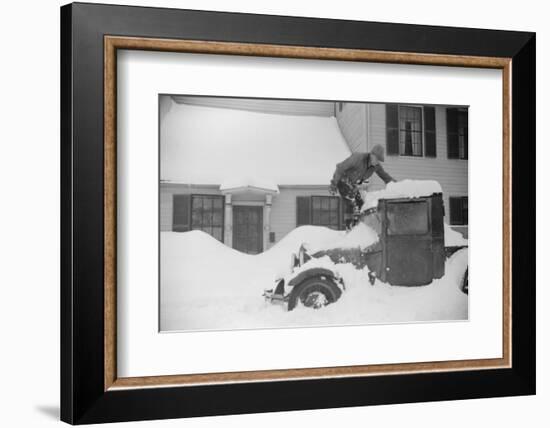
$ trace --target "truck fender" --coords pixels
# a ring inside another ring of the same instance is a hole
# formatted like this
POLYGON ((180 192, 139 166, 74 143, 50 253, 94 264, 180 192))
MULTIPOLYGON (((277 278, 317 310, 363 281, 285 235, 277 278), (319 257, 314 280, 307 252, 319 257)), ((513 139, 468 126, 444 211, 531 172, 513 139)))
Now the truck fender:
POLYGON ((290 280, 287 286, 292 287, 299 284, 305 280, 314 277, 318 277, 325 276, 330 278, 336 283, 339 288, 343 291, 345 287, 339 275, 335 272, 325 268, 316 267, 318 268, 314 268, 308 269, 300 273, 295 277, 290 280))

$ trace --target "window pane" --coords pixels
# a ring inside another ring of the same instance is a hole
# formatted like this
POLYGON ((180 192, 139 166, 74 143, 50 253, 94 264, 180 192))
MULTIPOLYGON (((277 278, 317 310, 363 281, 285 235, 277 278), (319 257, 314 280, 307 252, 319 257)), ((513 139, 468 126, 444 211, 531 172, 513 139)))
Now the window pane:
POLYGON ((312 198, 312 224, 338 229, 339 225, 339 197, 322 197, 316 196, 312 198))
POLYGON ((313 197, 312 200, 312 207, 315 211, 316 208, 318 210, 320 207, 320 197, 313 197))
POLYGON ((192 229, 196 230, 200 230, 213 236, 217 239, 223 240, 222 232, 221 231, 223 224, 223 197, 217 196, 192 196, 192 229), (216 231, 218 227, 220 230, 216 231), (215 237, 214 234, 218 234, 215 237))
POLYGON ((421 134, 419 133, 415 133, 412 137, 413 145, 412 149, 413 153, 413 155, 417 156, 421 156, 422 154, 422 148, 421 144, 422 144, 421 138, 421 134))
POLYGON ((212 221, 213 225, 217 226, 221 226, 222 224, 222 212, 221 210, 217 210, 213 212, 213 219, 212 221))
POLYGON ((317 210, 314 209, 312 213, 312 223, 315 225, 319 225, 321 224, 320 217, 320 210, 317 209, 317 210))
POLYGON ((329 216, 329 222, 331 225, 336 226, 338 225, 338 212, 335 210, 331 210, 329 216))
POLYGON ((205 211, 213 210, 212 209, 212 199, 208 197, 204 197, 203 199, 202 197, 203 203, 203 207, 205 211))
POLYGON ((428 232, 428 207, 426 201, 420 202, 391 203, 387 205, 388 235, 414 234, 422 234, 428 232))
POLYGON ((211 209, 210 211, 206 211, 205 209, 203 216, 203 225, 206 226, 211 226, 212 224, 212 217, 213 215, 211 209))
POLYGON ((192 221, 193 227, 198 226, 199 228, 202 223, 202 208, 193 206, 192 215, 192 221))
POLYGON ((330 224, 329 219, 329 211, 321 211, 320 216, 320 224, 324 225, 328 225, 330 224))

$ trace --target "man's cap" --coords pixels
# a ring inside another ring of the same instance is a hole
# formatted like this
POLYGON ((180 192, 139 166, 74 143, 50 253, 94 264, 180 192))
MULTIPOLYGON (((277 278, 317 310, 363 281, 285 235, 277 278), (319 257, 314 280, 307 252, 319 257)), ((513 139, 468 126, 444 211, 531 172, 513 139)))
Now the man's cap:
POLYGON ((384 155, 385 151, 382 145, 378 144, 375 144, 371 150, 371 153, 375 155, 379 161, 384 162, 384 155))

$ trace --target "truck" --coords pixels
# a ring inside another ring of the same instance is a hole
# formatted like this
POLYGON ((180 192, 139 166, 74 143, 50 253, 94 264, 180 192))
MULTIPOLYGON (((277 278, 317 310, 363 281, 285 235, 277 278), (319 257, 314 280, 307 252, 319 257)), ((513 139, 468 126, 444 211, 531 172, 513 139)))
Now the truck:
MULTIPOLYGON (((445 245, 444 203, 441 193, 433 193, 427 196, 387 198, 377 199, 377 204, 361 213, 358 222, 366 225, 375 231, 379 239, 370 245, 351 248, 330 247, 311 252, 305 243, 300 246, 298 253, 291 255, 290 275, 276 280, 274 288, 264 291, 264 296, 268 302, 285 304, 288 310, 292 310, 300 304, 306 307, 317 309, 336 302, 346 290, 346 284, 336 270, 314 261, 328 256, 333 266, 342 263, 352 263, 356 269, 367 269, 370 286, 374 285, 376 280, 396 286, 421 286, 429 284, 445 275, 446 260, 458 251, 466 249, 467 245, 445 245)), ((464 293, 468 293, 468 266, 466 265, 459 287, 464 293)))

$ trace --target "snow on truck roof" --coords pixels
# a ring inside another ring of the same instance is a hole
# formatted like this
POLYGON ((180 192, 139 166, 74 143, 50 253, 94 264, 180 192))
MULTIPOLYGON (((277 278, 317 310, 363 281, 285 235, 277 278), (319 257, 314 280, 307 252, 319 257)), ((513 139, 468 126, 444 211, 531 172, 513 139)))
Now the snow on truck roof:
POLYGON ((391 182, 387 184, 385 189, 372 192, 363 192, 364 202, 362 209, 364 211, 377 206, 380 199, 407 198, 414 198, 430 196, 435 193, 442 193, 442 189, 440 185, 437 181, 429 180, 410 180, 408 179, 397 182, 391 182))
POLYGON ((277 191, 277 185, 329 185, 336 164, 350 155, 349 149, 334 117, 328 117, 262 113, 232 109, 177 104, 173 102, 161 122, 161 180, 167 182, 222 185, 226 188, 238 187, 255 187, 255 183, 267 183, 268 190, 277 191))

